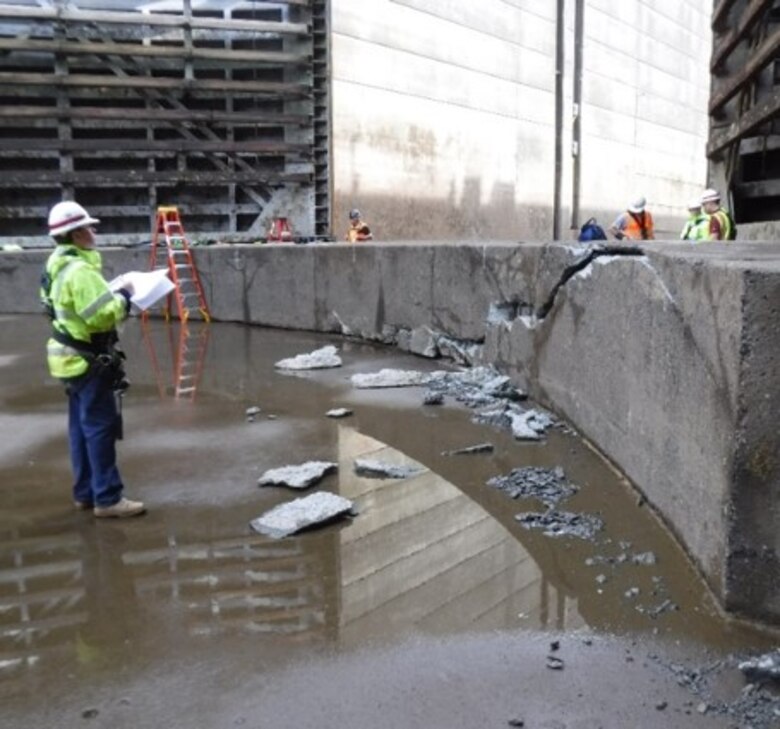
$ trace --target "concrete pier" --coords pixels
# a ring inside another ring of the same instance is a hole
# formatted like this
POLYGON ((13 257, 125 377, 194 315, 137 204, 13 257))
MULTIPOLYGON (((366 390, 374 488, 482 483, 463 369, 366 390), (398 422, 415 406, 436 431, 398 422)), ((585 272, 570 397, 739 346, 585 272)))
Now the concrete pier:
MULTIPOLYGON (((780 409, 780 243, 686 245, 655 242, 642 247, 589 249, 574 245, 530 243, 413 243, 238 246, 203 247, 194 251, 214 319, 285 328, 337 332, 396 345, 419 354, 441 352, 476 363, 494 363, 543 404, 567 419, 627 476, 683 543, 725 609, 752 618, 780 624, 780 430, 776 420, 780 409)), ((40 270, 48 251, 4 252, 0 258, 0 313, 38 312, 37 290, 40 270)), ((103 252, 107 276, 147 266, 148 250, 128 249, 103 252)))

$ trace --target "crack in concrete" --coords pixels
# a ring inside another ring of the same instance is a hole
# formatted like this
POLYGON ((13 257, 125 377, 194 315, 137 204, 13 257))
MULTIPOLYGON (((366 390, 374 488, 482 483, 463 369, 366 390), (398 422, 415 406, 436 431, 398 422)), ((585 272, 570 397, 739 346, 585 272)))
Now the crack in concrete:
POLYGON ((597 258, 606 256, 615 257, 623 256, 630 257, 641 257, 645 255, 643 250, 638 246, 601 246, 591 249, 585 256, 574 263, 566 267, 544 303, 533 312, 533 317, 537 322, 543 320, 551 310, 560 289, 567 284, 570 279, 592 264, 597 258))

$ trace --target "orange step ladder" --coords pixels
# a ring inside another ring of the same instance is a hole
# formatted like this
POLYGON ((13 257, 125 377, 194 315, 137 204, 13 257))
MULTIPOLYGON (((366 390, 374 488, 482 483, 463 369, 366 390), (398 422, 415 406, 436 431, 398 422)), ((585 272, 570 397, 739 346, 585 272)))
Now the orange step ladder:
POLYGON ((160 399, 164 400, 171 395, 178 400, 183 399, 194 400, 202 375, 207 352, 210 329, 208 322, 200 322, 194 325, 187 322, 174 323, 169 321, 164 323, 165 330, 159 329, 147 319, 141 319, 142 336, 149 354, 149 359, 154 373, 160 399), (172 373, 172 388, 167 385, 165 375, 156 349, 161 349, 164 356, 166 347, 160 341, 163 331, 167 337, 172 373), (199 326, 197 333, 193 337, 192 326, 199 326), (177 336, 173 329, 179 327, 177 336), (157 339, 158 345, 154 346, 157 339))
POLYGON ((179 214, 177 206, 160 206, 157 210, 151 246, 150 261, 150 270, 158 270, 157 251, 163 237, 167 253, 167 267, 170 279, 174 284, 174 289, 166 299, 164 310, 166 320, 170 318, 170 298, 175 297, 179 320, 183 322, 189 320, 191 311, 198 311, 205 322, 210 321, 210 314, 205 298, 201 282, 179 214))

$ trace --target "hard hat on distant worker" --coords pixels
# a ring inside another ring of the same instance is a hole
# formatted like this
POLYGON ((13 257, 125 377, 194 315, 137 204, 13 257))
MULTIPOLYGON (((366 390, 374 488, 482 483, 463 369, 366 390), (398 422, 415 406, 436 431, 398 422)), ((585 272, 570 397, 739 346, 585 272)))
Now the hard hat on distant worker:
POLYGON ((359 210, 357 209, 352 209, 349 213, 349 218, 352 220, 356 220, 361 218, 361 214, 359 210))
POLYGON ((701 203, 714 202, 720 202, 720 195, 717 190, 711 188, 706 190, 705 190, 701 197, 701 203))
POLYGON ((695 210, 699 210, 702 204, 700 198, 692 198, 689 202, 687 209, 690 211, 695 210))
POLYGON ((646 204, 646 200, 644 196, 640 196, 634 200, 628 209, 629 212, 637 214, 643 212, 645 208, 646 204))
POLYGON ((90 216, 88 212, 80 205, 74 201, 64 201, 57 204, 50 210, 48 218, 49 234, 54 237, 62 235, 82 227, 98 224, 99 220, 90 216))

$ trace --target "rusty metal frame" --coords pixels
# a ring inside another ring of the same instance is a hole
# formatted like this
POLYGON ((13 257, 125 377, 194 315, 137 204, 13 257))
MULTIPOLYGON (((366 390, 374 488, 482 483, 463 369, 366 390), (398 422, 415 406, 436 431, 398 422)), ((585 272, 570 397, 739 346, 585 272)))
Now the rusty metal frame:
POLYGON ((776 196, 780 174, 775 158, 780 138, 780 4, 777 0, 721 0, 715 5, 712 16, 713 48, 710 66, 712 77, 711 95, 709 104, 710 132, 707 148, 711 184, 727 194, 738 222, 778 219, 776 196), (762 159, 769 160, 763 178, 756 179, 756 155, 765 155, 762 159))
POLYGON ((157 205, 177 204, 190 228, 235 238, 263 236, 268 217, 293 207, 299 235, 325 238, 329 232, 329 93, 327 0, 238 0, 193 8, 190 0, 183 0, 180 12, 142 12, 136 0, 90 3, 90 9, 80 9, 78 0, 55 0, 48 6, 25 0, 0 6, 0 238, 38 237, 49 205, 63 198, 78 198, 115 233, 129 239, 148 238, 157 205))

